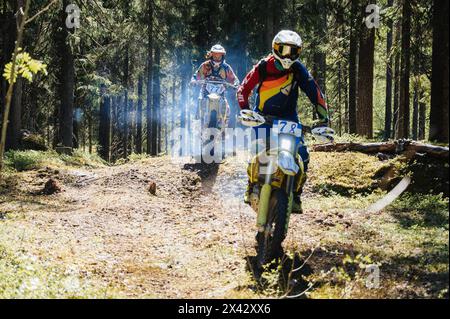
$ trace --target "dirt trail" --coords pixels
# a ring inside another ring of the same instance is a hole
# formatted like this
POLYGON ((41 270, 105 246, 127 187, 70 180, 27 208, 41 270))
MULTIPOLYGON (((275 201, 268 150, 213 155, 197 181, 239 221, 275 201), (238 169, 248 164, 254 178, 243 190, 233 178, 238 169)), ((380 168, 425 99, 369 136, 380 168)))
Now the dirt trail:
MULTIPOLYGON (((245 298, 269 296, 274 297, 285 292, 285 287, 268 288, 263 291, 256 289, 252 273, 248 267, 254 255, 255 213, 241 201, 246 183, 246 158, 232 157, 216 166, 173 163, 168 156, 134 161, 123 165, 93 169, 43 169, 18 173, 13 190, 0 202, 1 240, 18 256, 35 259, 51 277, 53 266, 71 277, 80 278, 89 287, 94 286, 107 297, 212 298, 245 298), (49 178, 53 178, 61 185, 63 192, 49 196, 38 193, 49 178), (153 196, 148 188, 151 183, 156 183, 156 192, 153 196)), ((283 246, 287 252, 278 278, 291 284, 290 296, 297 294, 307 289, 307 281, 316 280, 312 292, 316 298, 333 296, 339 298, 350 296, 391 298, 418 296, 441 296, 448 285, 448 228, 424 228, 418 235, 415 227, 410 229, 399 224, 399 217, 387 211, 379 214, 368 214, 362 209, 371 202, 370 198, 326 197, 312 191, 312 181, 322 169, 315 165, 321 161, 312 160, 310 178, 304 193, 304 214, 291 216, 288 234, 283 246), (329 273, 334 267, 342 265, 345 256, 372 256, 383 269, 383 289, 366 290, 364 279, 341 282, 336 272, 329 273), (301 268, 292 277, 286 278, 292 268, 301 268), (436 258, 429 271, 421 270, 436 258), (431 246, 429 238, 436 239, 431 246), (416 260, 426 260, 422 265, 416 260)))
MULTIPOLYGON (((113 167, 67 173, 62 178, 64 192, 51 196, 46 205, 26 204, 26 223, 30 221, 39 231, 34 241, 38 244, 31 253, 42 255, 44 251, 47 259, 67 265, 81 274, 95 274, 103 279, 103 284, 116 287, 128 297, 226 297, 249 284, 249 274, 246 270, 246 255, 253 254, 254 214, 241 200, 246 180, 244 162, 228 162, 214 166, 172 164, 167 156, 113 167), (147 185, 152 182, 156 182, 156 194, 151 196, 147 185)), ((40 177, 45 178, 45 172, 40 177)))

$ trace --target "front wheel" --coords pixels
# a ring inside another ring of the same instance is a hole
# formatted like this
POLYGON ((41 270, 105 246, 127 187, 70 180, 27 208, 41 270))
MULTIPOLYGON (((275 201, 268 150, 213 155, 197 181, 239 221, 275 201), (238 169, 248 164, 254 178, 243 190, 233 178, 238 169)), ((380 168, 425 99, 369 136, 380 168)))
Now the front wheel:
POLYGON ((218 128, 218 121, 217 116, 217 112, 218 111, 212 110, 210 114, 209 122, 208 124, 208 128, 218 128))
POLYGON ((264 265, 274 259, 279 257, 283 254, 282 243, 286 236, 287 224, 288 197, 283 189, 276 189, 272 192, 270 201, 267 222, 264 232, 258 232, 257 237, 257 265, 259 269, 262 269, 264 265))

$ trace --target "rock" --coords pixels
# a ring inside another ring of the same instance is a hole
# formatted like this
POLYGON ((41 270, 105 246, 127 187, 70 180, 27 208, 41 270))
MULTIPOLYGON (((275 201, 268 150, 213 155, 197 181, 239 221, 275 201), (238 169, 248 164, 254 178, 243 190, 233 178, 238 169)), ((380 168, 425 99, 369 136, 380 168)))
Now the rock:
POLYGON ((50 178, 45 184, 44 188, 42 192, 43 194, 50 195, 61 192, 61 188, 58 184, 55 179, 50 178))
POLYGON ((21 149, 28 150, 46 151, 49 149, 48 148, 45 144, 45 139, 42 137, 36 134, 34 134, 27 130, 21 130, 20 143, 20 145, 21 149))
POLYGON ((156 183, 154 182, 150 182, 148 185, 148 190, 152 195, 156 195, 156 183))
POLYGON ((57 146, 55 149, 58 154, 60 154, 69 155, 69 156, 73 155, 73 148, 69 147, 61 146, 57 146))
POLYGON ((376 154, 377 158, 381 161, 385 161, 389 160, 389 156, 383 153, 380 152, 376 154))

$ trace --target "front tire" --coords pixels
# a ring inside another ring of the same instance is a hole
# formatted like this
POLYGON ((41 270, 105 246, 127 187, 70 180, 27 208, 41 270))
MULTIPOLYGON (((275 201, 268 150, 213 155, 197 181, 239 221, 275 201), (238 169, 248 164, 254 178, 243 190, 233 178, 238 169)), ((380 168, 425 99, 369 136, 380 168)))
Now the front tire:
POLYGON ((209 128, 217 128, 217 113, 214 109, 213 111, 211 111, 208 127, 209 128))
POLYGON ((259 269, 262 269, 265 264, 276 258, 281 257, 283 253, 282 244, 286 236, 288 203, 288 198, 284 190, 280 189, 276 189, 272 192, 269 206, 268 221, 264 232, 259 232, 257 235, 257 265, 259 269))

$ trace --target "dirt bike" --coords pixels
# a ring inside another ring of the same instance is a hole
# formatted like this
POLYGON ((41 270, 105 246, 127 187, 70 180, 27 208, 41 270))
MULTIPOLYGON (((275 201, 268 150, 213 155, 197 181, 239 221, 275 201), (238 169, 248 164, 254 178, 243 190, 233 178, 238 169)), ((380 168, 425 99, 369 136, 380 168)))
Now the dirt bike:
MULTIPOLYGON (((226 88, 238 89, 236 86, 222 80, 200 80, 198 81, 192 81, 191 84, 198 84, 202 86, 196 113, 196 118, 200 119, 200 126, 201 132, 206 132, 208 128, 220 129, 222 135, 228 123, 228 117, 230 112, 228 103, 225 97, 226 88)), ((206 143, 210 142, 210 137, 202 139, 206 143)))
POLYGON ((281 257, 282 251, 282 243, 286 236, 293 205, 293 193, 296 181, 304 172, 303 160, 298 153, 298 149, 303 141, 302 137, 303 133, 312 133, 318 140, 332 142, 332 136, 335 132, 330 128, 318 128, 312 129, 299 123, 286 120, 272 116, 265 116, 250 110, 242 110, 240 114, 239 119, 244 126, 257 127, 263 124, 267 124, 272 127, 272 132, 277 135, 278 141, 277 145, 264 150, 253 158, 248 170, 250 182, 253 187, 250 194, 250 205, 257 213, 257 224, 258 232, 256 237, 257 245, 257 255, 256 259, 258 268, 262 269, 265 264, 277 257, 281 257), (260 159, 265 156, 264 160, 260 159))

